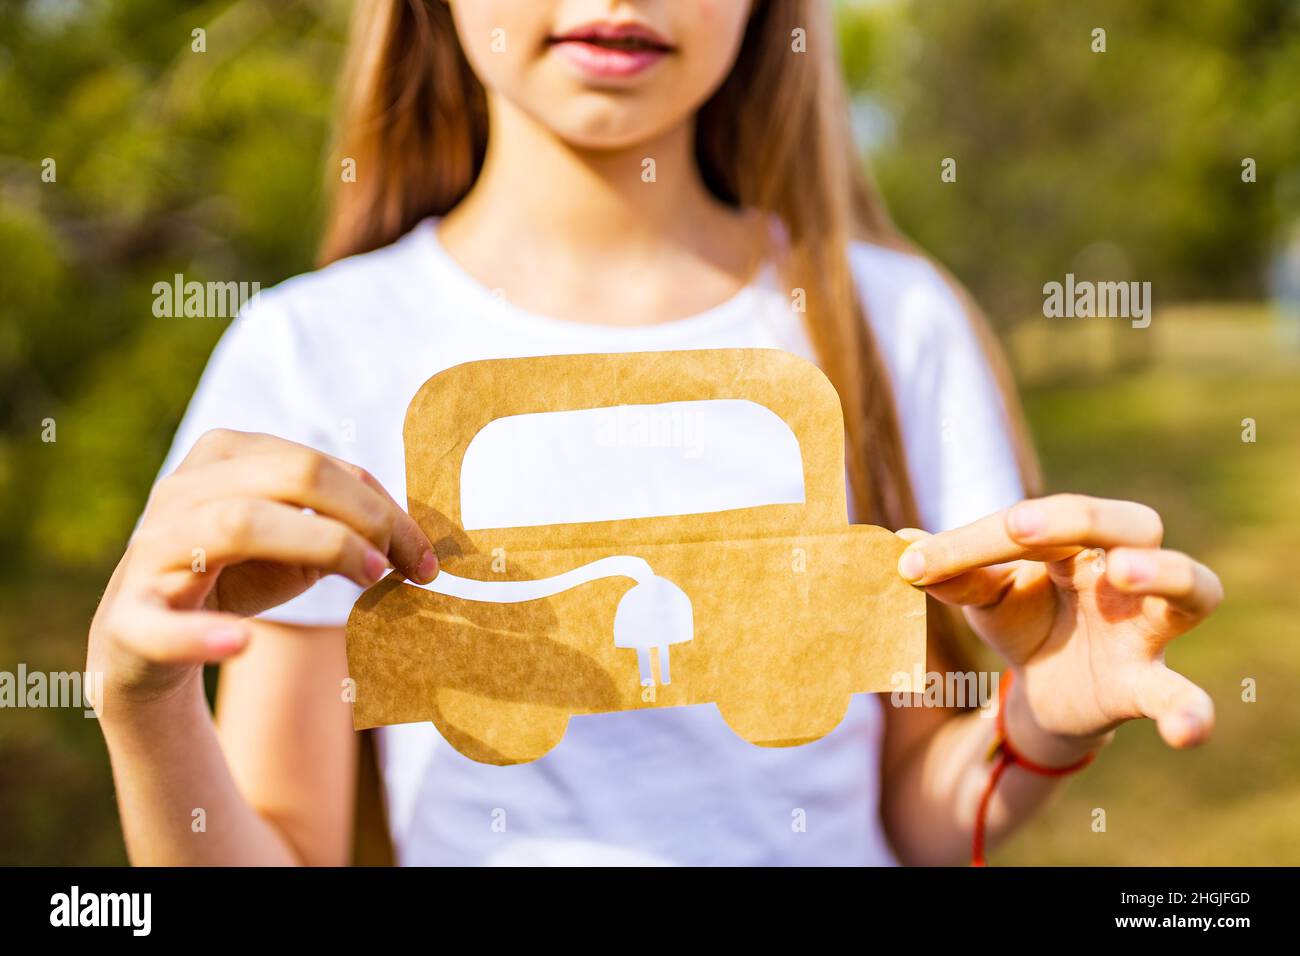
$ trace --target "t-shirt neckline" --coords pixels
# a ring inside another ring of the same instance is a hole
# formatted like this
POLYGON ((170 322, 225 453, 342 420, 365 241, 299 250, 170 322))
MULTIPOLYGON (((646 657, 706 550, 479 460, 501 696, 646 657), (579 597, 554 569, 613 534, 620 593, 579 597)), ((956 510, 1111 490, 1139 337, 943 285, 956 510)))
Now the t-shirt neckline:
POLYGON ((695 314, 662 322, 629 326, 588 323, 531 311, 515 305, 494 292, 465 270, 443 245, 438 234, 439 217, 429 217, 418 223, 413 232, 425 260, 434 266, 428 273, 440 296, 446 295, 448 283, 478 305, 479 314, 519 331, 596 338, 667 341, 704 335, 742 320, 751 321, 764 294, 771 295, 775 288, 774 275, 770 261, 761 265, 754 279, 726 300, 695 314))

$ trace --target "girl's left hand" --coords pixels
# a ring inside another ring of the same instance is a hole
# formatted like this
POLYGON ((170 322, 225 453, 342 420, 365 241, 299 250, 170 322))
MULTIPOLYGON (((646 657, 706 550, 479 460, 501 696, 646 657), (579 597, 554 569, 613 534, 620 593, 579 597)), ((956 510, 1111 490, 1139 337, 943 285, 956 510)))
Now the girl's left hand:
POLYGON ((973 630, 1010 661, 1017 674, 1008 703, 1008 736, 1016 743, 1019 724, 1027 757, 1062 763, 1099 742, 1120 723, 1143 716, 1154 719, 1165 742, 1178 748, 1199 744, 1210 735, 1215 717, 1209 694, 1164 664, 1165 646, 1211 613, 1222 600, 1222 587, 1215 573, 1182 553, 1162 549, 1163 525, 1157 512, 1141 504, 1065 494, 1022 502, 961 528, 931 536, 911 528, 898 533, 911 543, 898 561, 901 575, 944 603, 964 607, 973 630))

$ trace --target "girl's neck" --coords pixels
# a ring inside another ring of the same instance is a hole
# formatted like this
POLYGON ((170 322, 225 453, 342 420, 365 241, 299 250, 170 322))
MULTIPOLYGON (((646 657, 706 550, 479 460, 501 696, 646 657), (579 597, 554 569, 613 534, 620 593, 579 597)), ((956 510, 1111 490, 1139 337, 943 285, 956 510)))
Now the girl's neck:
POLYGON ((588 321, 609 322, 610 305, 618 303, 627 325, 663 321, 704 310, 735 293, 753 274, 760 253, 751 217, 720 202, 704 186, 694 155, 692 122, 686 120, 650 139, 619 149, 590 150, 568 143, 513 106, 494 97, 487 155, 474 187, 439 227, 442 242, 467 271, 488 286, 503 289, 508 299, 533 310, 588 321))

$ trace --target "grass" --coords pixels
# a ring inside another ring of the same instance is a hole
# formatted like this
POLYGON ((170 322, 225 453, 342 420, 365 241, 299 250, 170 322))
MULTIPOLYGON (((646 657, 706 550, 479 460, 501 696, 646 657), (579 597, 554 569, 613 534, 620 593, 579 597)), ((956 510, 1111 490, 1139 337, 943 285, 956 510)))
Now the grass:
MULTIPOLYGON (((1171 645, 1167 661, 1209 690, 1217 706, 1217 733, 1205 747, 1182 753, 1166 748, 1148 722, 1123 727, 1108 752, 993 858, 994 863, 1108 865, 1183 864, 1300 864, 1300 590, 1293 576, 1300 538, 1300 360, 1280 344, 1271 315, 1261 308, 1200 307, 1157 313, 1150 330, 1119 333, 1152 336, 1144 362, 1083 381, 1058 384, 1069 373, 1056 366, 1054 386, 1034 367, 1023 376, 1040 381, 1024 396, 1051 488, 1141 500, 1159 509, 1166 520, 1168 546, 1193 554, 1216 570, 1225 584, 1226 602, 1208 622, 1171 645), (1256 420, 1256 443, 1241 441, 1245 418, 1256 420), (1096 807, 1106 811, 1106 832, 1091 829, 1096 807), (1242 700, 1245 679, 1256 681, 1257 701, 1242 700)), ((1079 342, 1096 331, 1064 328, 1056 345, 1056 356, 1085 353, 1079 342)))

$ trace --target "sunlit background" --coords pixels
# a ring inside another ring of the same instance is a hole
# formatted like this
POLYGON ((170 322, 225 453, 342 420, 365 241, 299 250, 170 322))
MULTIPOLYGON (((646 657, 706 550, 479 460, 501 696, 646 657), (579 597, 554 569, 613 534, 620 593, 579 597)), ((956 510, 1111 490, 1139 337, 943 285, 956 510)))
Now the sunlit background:
MULTIPOLYGON (((1118 0, 1045 4, 1026 0, 899 0, 837 4, 858 137, 901 227, 970 286, 1000 333, 1021 383, 1051 488, 1145 500, 1166 515, 1169 546, 1192 552, 1221 572, 1229 598, 1211 622, 1173 646, 1170 661, 1212 692, 1219 710, 1218 734, 1204 749, 1179 755, 1164 749, 1150 725, 1134 725, 1039 818, 992 858, 995 864, 1300 864, 1300 590, 1294 578, 1300 535, 1300 8, 1293 0, 1118 0), (1151 281, 1156 313, 1147 330, 1122 320, 1044 318, 1043 285, 1073 272, 1079 279, 1151 281), (941 181, 943 160, 956 160, 956 182, 941 181), (1093 832, 1094 807, 1106 810, 1106 833, 1093 832), (1105 29, 1106 52, 1093 52, 1095 29, 1105 29), (1245 680, 1255 681, 1257 701, 1242 701, 1245 680)), ((323 160, 348 4, 339 0, 116 0, 8 0, 0 11, 0 670, 80 671, 88 622, 224 319, 154 318, 152 285, 181 272, 189 279, 273 283, 311 266, 322 210, 323 160), (206 30, 206 53, 190 50, 195 28, 206 30), (45 419, 56 421, 57 441, 42 441, 45 419)), ((0 710, 0 863, 124 863, 105 749, 95 724, 76 710, 0 710)))

